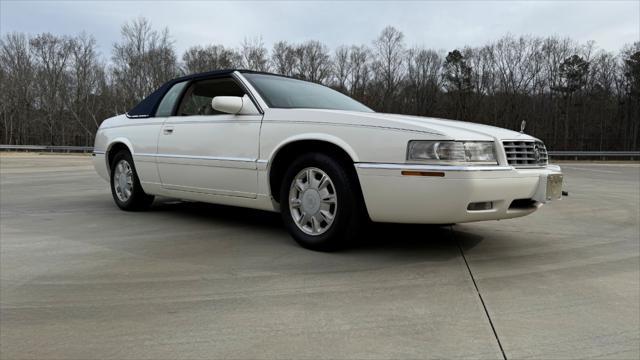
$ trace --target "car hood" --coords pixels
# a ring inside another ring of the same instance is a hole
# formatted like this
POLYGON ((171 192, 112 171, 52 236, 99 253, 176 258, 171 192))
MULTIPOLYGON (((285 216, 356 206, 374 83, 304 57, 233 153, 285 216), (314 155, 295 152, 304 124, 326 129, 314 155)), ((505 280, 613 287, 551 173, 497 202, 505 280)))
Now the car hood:
POLYGON ((372 113, 363 112, 317 109, 287 109, 297 112, 314 112, 300 118, 309 119, 318 119, 318 121, 354 125, 378 127, 422 133, 434 135, 454 140, 538 140, 534 137, 515 131, 477 123, 435 118, 371 112, 372 113))

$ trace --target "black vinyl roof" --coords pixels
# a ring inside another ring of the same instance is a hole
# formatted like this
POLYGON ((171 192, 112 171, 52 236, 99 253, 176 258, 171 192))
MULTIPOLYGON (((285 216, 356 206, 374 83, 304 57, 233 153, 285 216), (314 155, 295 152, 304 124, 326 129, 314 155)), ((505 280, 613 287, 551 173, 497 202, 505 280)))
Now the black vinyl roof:
POLYGON ((246 73, 259 73, 280 76, 282 75, 254 71, 241 69, 221 69, 207 72, 192 74, 180 77, 166 82, 125 114, 131 118, 140 118, 153 117, 157 108, 157 107, 167 91, 175 84, 179 82, 205 79, 218 76, 231 74, 235 71, 246 73))

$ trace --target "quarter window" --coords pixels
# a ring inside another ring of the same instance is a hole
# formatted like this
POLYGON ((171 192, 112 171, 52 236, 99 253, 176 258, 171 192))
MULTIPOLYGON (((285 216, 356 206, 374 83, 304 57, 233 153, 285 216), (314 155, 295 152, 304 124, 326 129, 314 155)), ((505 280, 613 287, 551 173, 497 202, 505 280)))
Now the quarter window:
POLYGON ((241 87, 231 78, 218 78, 216 79, 204 80, 193 83, 187 90, 181 102, 178 112, 178 116, 205 115, 215 115, 223 113, 213 109, 211 105, 212 99, 217 96, 235 96, 242 97, 245 93, 241 87))
POLYGON ((179 97, 187 83, 185 80, 172 86, 163 98, 158 107, 155 114, 156 117, 167 117, 172 115, 176 103, 179 97))

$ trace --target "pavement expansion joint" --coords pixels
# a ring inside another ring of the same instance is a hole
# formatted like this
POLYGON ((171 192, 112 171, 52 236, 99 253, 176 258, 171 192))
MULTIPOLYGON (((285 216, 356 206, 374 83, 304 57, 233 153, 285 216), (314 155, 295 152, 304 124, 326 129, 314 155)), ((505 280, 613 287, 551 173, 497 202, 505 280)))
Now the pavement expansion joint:
POLYGON ((507 357, 500 340, 498 334, 485 303, 472 271, 464 253, 464 251, 459 241, 456 237, 451 226, 450 228, 451 233, 458 246, 460 253, 468 271, 470 277, 472 281, 487 318, 501 352, 504 360, 507 360, 507 357))

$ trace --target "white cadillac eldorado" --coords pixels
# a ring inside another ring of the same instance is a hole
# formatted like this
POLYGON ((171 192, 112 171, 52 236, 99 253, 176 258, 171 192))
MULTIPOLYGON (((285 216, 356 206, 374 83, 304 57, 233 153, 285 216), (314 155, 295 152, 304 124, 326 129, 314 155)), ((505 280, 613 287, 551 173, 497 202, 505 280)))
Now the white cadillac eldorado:
POLYGON ((240 70, 222 70, 186 76, 167 82, 126 114, 107 119, 100 126, 95 139, 94 164, 98 174, 109 182, 115 204, 124 210, 139 210, 149 206, 155 195, 281 212, 286 227, 297 242, 308 249, 333 250, 355 237, 367 221, 403 223, 443 224, 514 218, 531 214, 543 204, 562 197, 562 174, 558 166, 549 165, 546 149, 540 140, 519 132, 473 123, 412 116, 377 113, 356 101, 327 87, 278 75, 240 70))

